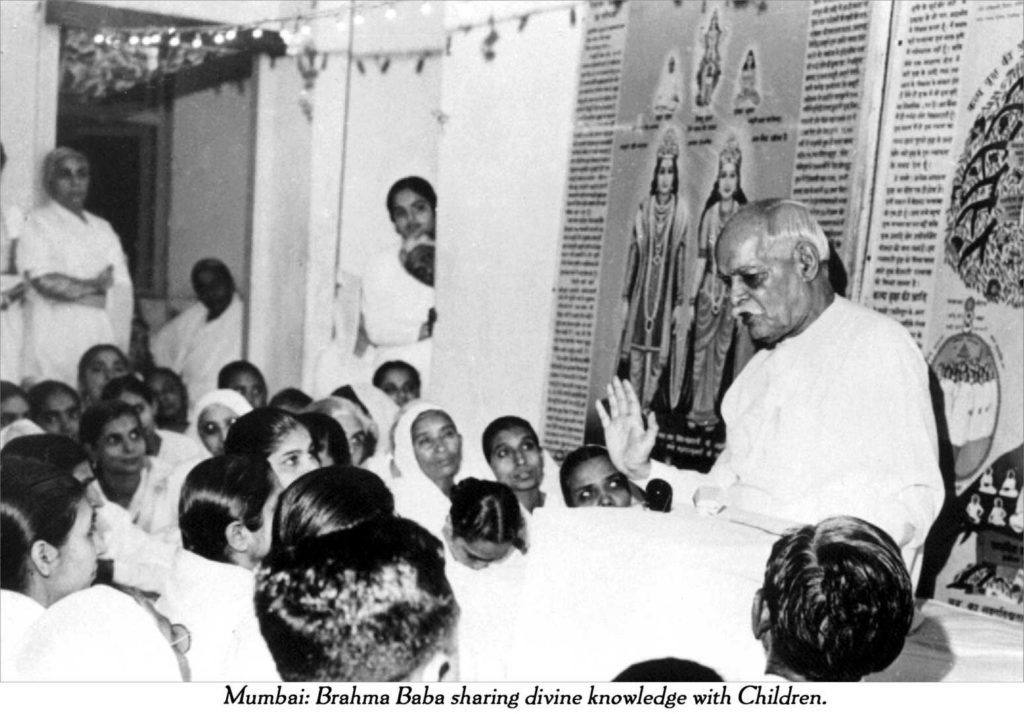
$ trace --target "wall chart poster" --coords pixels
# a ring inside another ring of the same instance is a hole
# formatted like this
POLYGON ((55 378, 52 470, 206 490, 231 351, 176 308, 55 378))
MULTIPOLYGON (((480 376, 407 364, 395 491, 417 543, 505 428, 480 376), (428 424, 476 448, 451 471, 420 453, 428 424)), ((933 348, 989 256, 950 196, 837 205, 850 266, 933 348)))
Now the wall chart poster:
POLYGON ((881 146, 865 270, 864 303, 903 322, 921 345, 941 391, 939 429, 944 448, 944 469, 949 485, 945 534, 930 539, 947 564, 935 583, 937 593, 950 602, 1024 621, 1024 446, 1024 102, 1024 2, 998 0, 987 2, 920 2, 896 4, 890 59, 890 85, 883 115, 881 146))
POLYGON ((732 319, 724 285, 716 276, 714 248, 723 223, 746 202, 773 197, 794 197, 810 205, 834 245, 837 268, 846 273, 845 293, 852 296, 858 283, 869 160, 874 155, 882 78, 891 6, 864 1, 696 0, 692 2, 593 3, 589 17, 581 67, 563 227, 544 431, 545 445, 558 456, 586 442, 603 441, 593 405, 614 374, 630 380, 662 429, 653 456, 679 466, 707 470, 726 439, 719 408, 724 391, 755 350, 744 328, 732 319))

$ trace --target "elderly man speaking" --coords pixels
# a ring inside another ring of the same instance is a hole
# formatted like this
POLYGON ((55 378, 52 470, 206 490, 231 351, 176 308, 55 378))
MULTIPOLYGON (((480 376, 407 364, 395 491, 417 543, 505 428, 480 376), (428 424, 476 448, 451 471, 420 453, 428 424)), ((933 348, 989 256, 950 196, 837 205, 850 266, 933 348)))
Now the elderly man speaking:
POLYGON ((907 331, 896 322, 834 294, 828 278, 829 245, 823 231, 802 203, 773 199, 749 204, 727 222, 715 250, 720 278, 726 283, 733 315, 744 323, 754 341, 762 347, 732 384, 721 403, 728 434, 725 448, 708 475, 676 470, 649 460, 659 426, 650 416, 644 424, 632 385, 615 380, 608 388, 609 409, 596 405, 614 466, 635 480, 662 477, 694 492, 694 503, 709 502, 797 522, 814 523, 832 515, 853 515, 884 528, 902 548, 909 568, 943 502, 943 487, 938 466, 936 427, 930 401, 926 363, 907 331))

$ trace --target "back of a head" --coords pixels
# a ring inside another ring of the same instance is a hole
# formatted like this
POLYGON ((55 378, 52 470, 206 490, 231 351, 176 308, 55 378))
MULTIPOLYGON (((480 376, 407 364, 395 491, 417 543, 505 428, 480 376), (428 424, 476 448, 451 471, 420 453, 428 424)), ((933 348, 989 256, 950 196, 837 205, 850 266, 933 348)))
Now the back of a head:
POLYGON ((225 454, 247 454, 267 456, 275 450, 282 439, 293 430, 302 426, 295 416, 281 409, 270 407, 259 407, 241 416, 231 425, 224 443, 225 454))
POLYGON ((150 404, 154 404, 154 399, 153 392, 146 383, 131 374, 112 378, 103 388, 101 395, 101 399, 106 400, 116 400, 120 398, 123 393, 133 394, 140 397, 150 404))
POLYGON ((294 387, 287 387, 277 392, 269 401, 268 406, 279 408, 290 412, 296 414, 300 412, 310 405, 314 401, 311 397, 301 390, 294 387))
POLYGON ((612 680, 616 682, 719 682, 723 681, 722 677, 712 669, 693 661, 669 657, 640 662, 629 666, 612 680))
POLYGON ((771 657, 794 674, 812 681, 855 681, 889 666, 901 652, 913 618, 914 604, 911 580, 896 544, 884 531, 863 520, 844 516, 827 519, 814 526, 805 526, 785 534, 774 546, 767 564, 761 595, 768 612, 771 637, 771 657))
POLYGON ((217 382, 218 389, 224 389, 231 388, 231 382, 235 375, 240 374, 248 374, 252 375, 265 385, 266 381, 262 373, 257 366, 245 360, 236 360, 223 366, 218 373, 217 382))
POLYGON ((398 681, 409 678, 451 645, 459 611, 444 571, 441 543, 415 522, 400 518, 372 519, 356 527, 303 543, 301 547, 271 553, 257 573, 255 603, 260 629, 284 681, 398 681))
POLYGON ((75 479, 69 471, 33 458, 4 454, 0 460, 0 472, 3 476, 0 493, 0 588, 25 593, 28 587, 30 550, 34 542, 44 541, 57 549, 64 544, 76 520, 79 503, 85 498, 85 485, 75 479))
POLYGON ((205 460, 194 467, 189 473, 182 487, 179 505, 179 524, 183 547, 209 560, 231 564, 226 529, 232 522, 239 521, 249 530, 255 532, 263 526, 262 509, 276 488, 277 480, 268 461, 260 456, 244 454, 231 454, 205 460))
POLYGON ((387 517, 394 515, 394 497, 380 478, 371 472, 354 466, 331 466, 312 471, 298 478, 282 492, 275 511, 272 551, 296 547, 305 541, 321 537, 337 531, 348 530, 374 518, 387 517))
POLYGON ((33 459, 70 472, 84 462, 89 460, 88 454, 79 443, 66 436, 45 433, 20 436, 7 443, 0 452, 0 456, 14 456, 33 459))
POLYGON ((497 544, 510 543, 525 553, 524 520, 518 500, 509 486, 498 482, 467 477, 454 485, 450 495, 451 505, 449 515, 452 526, 452 534, 469 542, 481 540, 497 544))

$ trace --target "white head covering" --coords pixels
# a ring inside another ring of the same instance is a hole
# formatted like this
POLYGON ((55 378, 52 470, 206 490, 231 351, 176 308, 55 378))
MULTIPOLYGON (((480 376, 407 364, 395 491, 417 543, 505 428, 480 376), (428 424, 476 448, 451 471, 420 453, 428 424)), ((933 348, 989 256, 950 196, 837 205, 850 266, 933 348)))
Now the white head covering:
POLYGON ((198 400, 193 408, 185 434, 205 448, 198 432, 198 425, 199 417, 206 408, 213 405, 221 405, 228 408, 240 417, 252 411, 252 406, 240 393, 229 389, 218 389, 207 393, 198 400))
MULTIPOLYGON (((440 411, 446 413, 444 409, 432 403, 420 400, 408 402, 402 409, 394 426, 394 446, 390 478, 384 477, 395 498, 395 510, 401 516, 412 519, 443 540, 443 529, 450 507, 450 501, 422 470, 418 463, 412 442, 412 427, 416 419, 422 414, 429 411, 440 411)), ((456 482, 465 469, 461 466, 455 477, 456 482)))
POLYGON ((130 596, 107 586, 95 586, 66 596, 47 609, 26 632, 13 679, 28 681, 108 682, 113 681, 183 681, 177 658, 170 644, 160 630, 155 618, 130 596))
POLYGON ((399 408, 391 398, 382 390, 370 383, 358 383, 350 385, 353 391, 366 408, 375 423, 378 432, 376 454, 391 453, 392 448, 390 433, 399 412, 399 408))

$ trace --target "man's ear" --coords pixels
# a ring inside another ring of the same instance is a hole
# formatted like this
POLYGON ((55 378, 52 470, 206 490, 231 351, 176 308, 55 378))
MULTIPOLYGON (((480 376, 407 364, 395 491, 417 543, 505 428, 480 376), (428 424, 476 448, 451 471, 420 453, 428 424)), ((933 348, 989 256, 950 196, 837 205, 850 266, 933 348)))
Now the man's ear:
POLYGON ((821 269, 821 258, 816 247, 808 241, 802 241, 797 243, 794 249, 794 258, 801 276, 806 282, 810 282, 816 278, 821 269))
POLYGON ((251 542, 252 534, 244 525, 241 521, 236 521, 231 522, 225 529, 225 535, 228 546, 234 551, 241 553, 247 552, 251 542))
POLYGON ((751 628, 755 639, 762 640, 766 634, 770 633, 770 614, 766 602, 764 601, 762 589, 758 588, 754 595, 751 608, 751 628))
POLYGON ((38 540, 32 543, 30 550, 30 558, 36 570, 44 577, 49 577, 53 575, 60 560, 60 555, 58 549, 45 541, 38 540))

